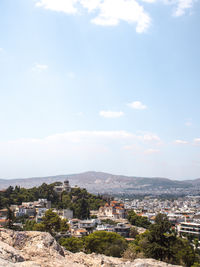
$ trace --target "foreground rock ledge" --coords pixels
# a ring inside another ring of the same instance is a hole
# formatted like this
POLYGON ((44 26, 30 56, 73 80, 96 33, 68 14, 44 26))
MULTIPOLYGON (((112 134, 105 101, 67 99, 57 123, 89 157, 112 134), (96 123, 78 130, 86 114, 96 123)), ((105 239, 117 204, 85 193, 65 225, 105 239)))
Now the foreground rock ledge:
POLYGON ((0 267, 60 267, 130 267, 173 267, 174 265, 167 264, 163 262, 158 261, 151 259, 137 259, 132 262, 117 258, 109 257, 103 255, 78 253, 72 253, 66 250, 58 244, 52 236, 48 233, 31 231, 23 232, 18 232, 5 229, 0 229, 0 267))

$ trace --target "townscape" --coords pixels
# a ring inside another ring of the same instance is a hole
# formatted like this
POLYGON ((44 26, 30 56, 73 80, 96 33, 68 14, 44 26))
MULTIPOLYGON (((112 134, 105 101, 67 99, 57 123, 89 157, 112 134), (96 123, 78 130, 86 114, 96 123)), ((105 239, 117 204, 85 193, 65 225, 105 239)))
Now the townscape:
MULTIPOLYGON (((191 196, 169 200, 165 200, 148 197, 143 198, 130 200, 130 199, 115 198, 106 202, 96 210, 90 210, 90 215, 88 218, 80 219, 75 217, 72 209, 60 209, 52 208, 51 201, 47 199, 38 199, 37 201, 29 202, 23 202, 19 205, 13 204, 9 207, 17 219, 22 218, 40 223, 46 211, 51 209, 62 219, 68 220, 69 228, 63 235, 64 236, 82 237, 87 235, 96 231, 100 231, 115 232, 128 239, 126 240, 131 240, 132 236, 131 231, 132 226, 127 218, 128 212, 132 210, 136 213, 136 215, 147 219, 150 223, 154 223, 157 214, 165 214, 177 233, 180 235, 190 235, 200 239, 200 196, 191 196)), ((72 189, 67 179, 63 184, 55 185, 54 190, 60 197, 63 192, 70 193, 72 189)), ((0 210, 0 227, 4 227, 8 223, 7 212, 9 211, 5 208, 0 210)), ((140 233, 145 231, 144 225, 134 225, 140 233)), ((23 222, 16 222, 15 226, 23 229, 25 221, 24 219, 23 222)))

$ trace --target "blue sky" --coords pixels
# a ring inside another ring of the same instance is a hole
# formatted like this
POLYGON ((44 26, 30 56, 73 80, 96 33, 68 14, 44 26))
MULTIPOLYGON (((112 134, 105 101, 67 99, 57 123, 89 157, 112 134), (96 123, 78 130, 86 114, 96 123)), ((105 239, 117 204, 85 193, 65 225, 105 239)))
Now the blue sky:
POLYGON ((174 179, 190 179, 200 177, 200 72, 200 31, 199 1, 189 0, 30 0, 0 0, 0 112, 0 178, 28 177, 74 173, 91 170, 138 176, 168 177, 174 179))

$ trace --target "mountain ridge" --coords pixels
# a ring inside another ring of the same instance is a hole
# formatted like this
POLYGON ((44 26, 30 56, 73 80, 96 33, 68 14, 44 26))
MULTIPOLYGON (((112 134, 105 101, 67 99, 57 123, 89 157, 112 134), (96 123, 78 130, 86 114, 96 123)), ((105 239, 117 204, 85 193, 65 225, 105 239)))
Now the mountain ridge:
POLYGON ((19 186, 23 187, 28 188, 41 185, 43 183, 47 183, 47 184, 59 181, 62 182, 67 179, 68 179, 71 185, 73 186, 77 185, 81 187, 85 187, 89 191, 95 193, 123 193, 127 194, 134 193, 132 194, 140 193, 138 194, 145 193, 154 194, 159 192, 167 194, 175 192, 181 194, 181 191, 188 193, 195 190, 200 190, 200 178, 192 180, 186 180, 180 181, 162 177, 143 177, 133 176, 119 175, 102 172, 88 171, 80 173, 64 175, 58 175, 42 177, 19 178, 11 179, 0 179, 0 190, 6 189, 9 186, 19 186))

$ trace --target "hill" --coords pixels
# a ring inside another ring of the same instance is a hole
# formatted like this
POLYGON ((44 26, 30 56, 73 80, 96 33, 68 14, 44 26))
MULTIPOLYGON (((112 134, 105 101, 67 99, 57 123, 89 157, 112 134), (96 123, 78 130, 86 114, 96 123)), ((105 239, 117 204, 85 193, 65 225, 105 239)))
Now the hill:
POLYGON ((93 171, 76 174, 62 175, 43 177, 38 177, 19 179, 0 179, 0 190, 6 189, 10 185, 14 187, 17 185, 22 187, 29 188, 40 185, 44 183, 50 184, 58 181, 62 182, 67 179, 69 180, 71 185, 73 186, 77 185, 81 187, 86 188, 89 192, 96 193, 102 193, 123 194, 127 195, 134 194, 174 194, 178 195, 185 194, 198 194, 200 189, 200 179, 191 180, 183 181, 178 181, 165 178, 155 177, 157 178, 151 178, 131 176, 117 175, 101 172, 96 172, 93 171))

